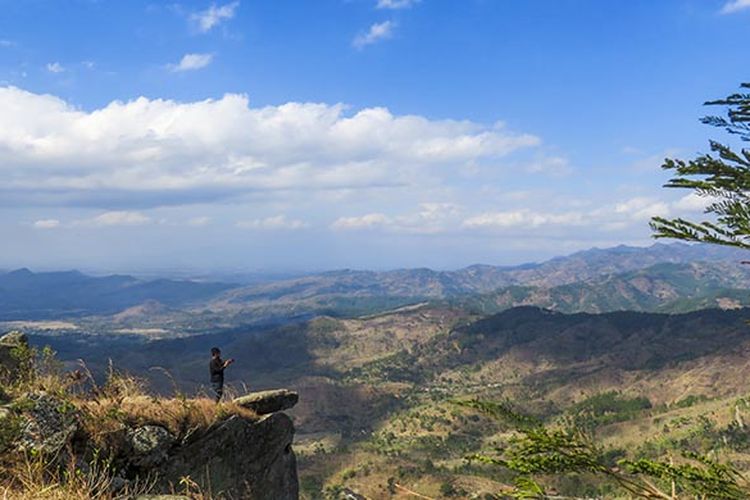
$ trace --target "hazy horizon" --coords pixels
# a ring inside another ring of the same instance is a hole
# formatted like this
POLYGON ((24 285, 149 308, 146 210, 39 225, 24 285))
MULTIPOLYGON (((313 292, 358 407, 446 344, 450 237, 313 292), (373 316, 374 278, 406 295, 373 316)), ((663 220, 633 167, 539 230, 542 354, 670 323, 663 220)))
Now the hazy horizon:
MULTIPOLYGON (((7 266, 0 264, 0 274, 26 269, 34 273, 63 272, 77 271, 90 276, 101 276, 120 274, 143 278, 205 279, 227 279, 236 278, 240 281, 255 279, 283 279, 329 272, 348 271, 365 271, 383 272, 414 269, 428 269, 439 272, 456 271, 474 266, 506 267, 510 268, 539 265, 554 259, 570 257, 581 252, 608 251, 624 247, 628 249, 647 249, 660 246, 701 246, 708 249, 710 245, 680 242, 660 241, 652 241, 647 245, 630 245, 622 244, 606 247, 592 247, 567 253, 563 253, 543 259, 522 261, 513 263, 497 262, 472 262, 461 266, 440 268, 421 265, 403 267, 347 267, 294 269, 288 268, 210 268, 166 267, 158 268, 109 268, 81 267, 7 266)), ((719 247, 712 250, 730 253, 742 253, 742 250, 719 247)))

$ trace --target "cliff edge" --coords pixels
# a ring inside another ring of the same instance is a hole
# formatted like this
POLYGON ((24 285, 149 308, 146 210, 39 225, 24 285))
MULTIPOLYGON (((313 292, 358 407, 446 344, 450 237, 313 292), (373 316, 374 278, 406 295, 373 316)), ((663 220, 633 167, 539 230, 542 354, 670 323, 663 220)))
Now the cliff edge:
POLYGON ((24 336, 13 334, 0 338, 0 378, 5 391, 0 394, 0 497, 34 498, 35 491, 57 489, 60 496, 73 495, 77 498, 146 498, 150 495, 177 494, 189 498, 218 499, 283 500, 299 498, 296 459, 292 446, 294 434, 293 421, 283 411, 294 406, 298 399, 297 393, 285 389, 248 394, 227 403, 216 404, 205 398, 160 398, 147 394, 136 378, 112 371, 103 386, 98 386, 80 372, 64 373, 53 366, 48 353, 38 353, 30 349, 24 336), (28 468, 29 460, 37 461, 42 467, 28 468))

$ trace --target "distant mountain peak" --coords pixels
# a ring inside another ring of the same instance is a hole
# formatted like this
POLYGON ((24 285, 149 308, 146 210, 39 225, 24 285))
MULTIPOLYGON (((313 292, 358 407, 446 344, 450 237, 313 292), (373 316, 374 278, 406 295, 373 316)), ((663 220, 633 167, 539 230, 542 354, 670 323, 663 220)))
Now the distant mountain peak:
POLYGON ((29 269, 25 267, 21 268, 8 272, 7 275, 15 277, 28 276, 32 276, 34 273, 29 269))

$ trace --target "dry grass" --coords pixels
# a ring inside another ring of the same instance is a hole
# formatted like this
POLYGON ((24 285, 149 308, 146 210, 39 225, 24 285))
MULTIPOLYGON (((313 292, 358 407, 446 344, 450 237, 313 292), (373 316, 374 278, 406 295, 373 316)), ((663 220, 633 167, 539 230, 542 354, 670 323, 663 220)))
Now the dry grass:
POLYGON ((135 395, 120 399, 102 398, 90 401, 82 400, 72 402, 82 412, 85 431, 95 443, 104 444, 106 435, 117 432, 127 427, 135 427, 145 425, 157 425, 165 428, 179 439, 194 430, 208 428, 213 424, 232 415, 238 415, 247 419, 258 419, 257 414, 233 403, 217 403, 206 398, 194 399, 166 399, 143 395, 135 395))
POLYGON ((153 488, 154 481, 151 477, 133 481, 115 493, 113 488, 114 480, 109 460, 101 457, 97 452, 84 466, 68 449, 63 452, 69 458, 60 464, 61 455, 53 457, 30 453, 20 453, 13 456, 4 456, 0 476, 0 500, 10 499, 71 500, 120 500, 131 499, 150 492, 153 488))
MULTIPOLYGON (((207 397, 188 398, 176 390, 173 398, 158 397, 149 393, 143 380, 110 367, 105 383, 99 386, 84 364, 73 373, 64 373, 51 351, 36 352, 31 350, 19 353, 23 358, 23 369, 21 378, 3 388, 13 399, 19 400, 28 392, 44 391, 61 399, 77 410, 82 431, 86 436, 89 450, 86 457, 75 457, 71 449, 66 449, 58 458, 10 451, 0 454, 0 499, 39 500, 112 500, 131 498, 148 492, 154 487, 148 478, 130 483, 126 488, 113 493, 113 472, 109 461, 122 450, 127 429, 144 425, 159 425, 170 431, 178 440, 195 431, 199 431, 233 415, 252 420, 259 418, 255 413, 231 402, 217 404, 207 397), (60 464, 62 455, 67 457, 66 463, 60 464)), ((212 495, 202 490, 187 476, 181 481, 179 493, 197 500, 211 500, 212 495)))

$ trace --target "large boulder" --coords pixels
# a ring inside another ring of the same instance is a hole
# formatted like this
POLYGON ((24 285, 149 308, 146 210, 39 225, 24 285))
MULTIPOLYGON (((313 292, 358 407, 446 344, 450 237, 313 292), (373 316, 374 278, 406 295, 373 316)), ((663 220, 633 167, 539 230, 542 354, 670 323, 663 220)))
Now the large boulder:
POLYGON ((259 415, 263 415, 286 410, 291 408, 297 404, 299 397, 297 392, 284 389, 270 390, 251 393, 234 399, 233 402, 241 406, 252 410, 259 415))
POLYGON ((21 362, 16 354, 20 351, 26 351, 28 348, 28 341, 26 335, 20 332, 14 331, 6 334, 0 338, 0 382, 7 383, 11 382, 17 378, 21 362))
POLYGON ((167 459, 170 449, 175 442, 175 439, 170 432, 161 426, 151 425, 145 425, 128 431, 127 438, 130 450, 130 463, 138 467, 147 468, 157 465, 167 459))
POLYGON ((275 413, 255 421, 235 415, 202 432, 194 434, 179 446, 173 449, 167 461, 153 470, 160 478, 160 488, 166 493, 179 487, 181 478, 188 477, 203 488, 220 497, 239 498, 250 500, 296 500, 299 496, 296 460, 292 447, 294 428, 291 420, 285 413, 275 413))
POLYGON ((74 407, 66 401, 44 392, 34 392, 25 395, 13 404, 17 411, 21 413, 22 419, 20 434, 17 445, 20 450, 43 454, 56 455, 69 443, 79 426, 78 416, 74 407))

